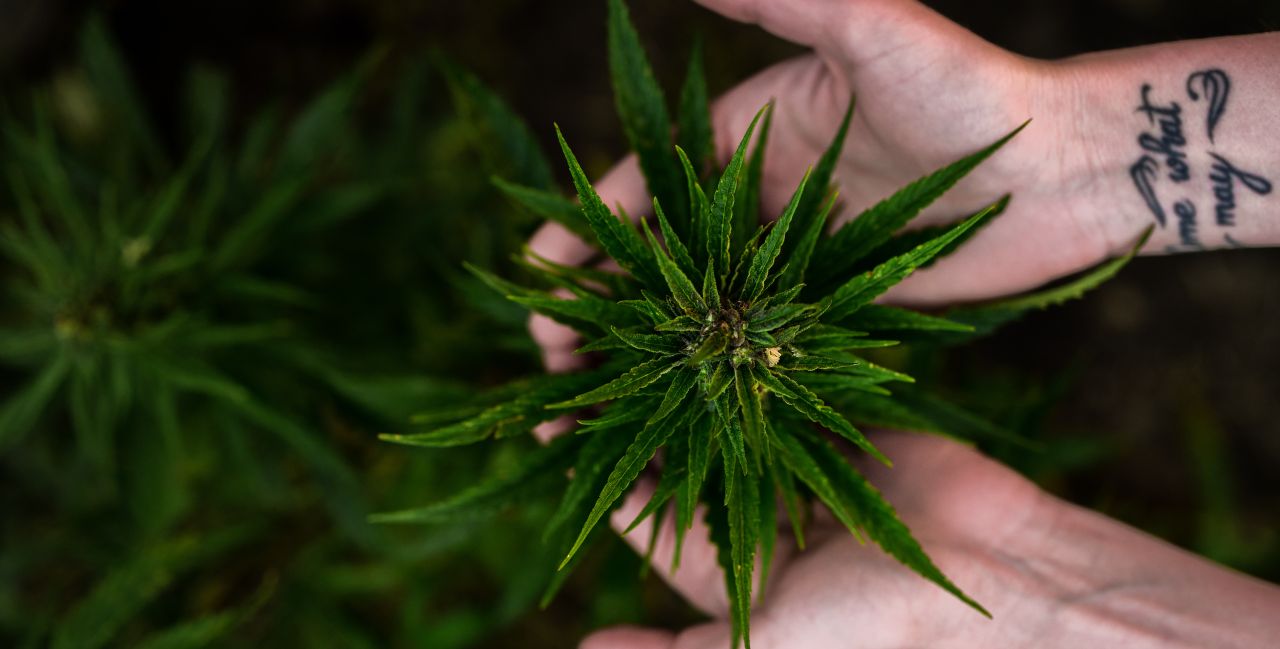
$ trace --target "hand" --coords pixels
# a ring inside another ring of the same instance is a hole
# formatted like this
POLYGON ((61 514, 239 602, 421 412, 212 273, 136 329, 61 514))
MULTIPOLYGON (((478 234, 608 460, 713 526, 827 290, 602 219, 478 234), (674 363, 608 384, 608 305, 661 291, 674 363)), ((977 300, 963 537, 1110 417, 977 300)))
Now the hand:
MULTIPOLYGON (((806 536, 807 549, 797 552, 793 542, 780 542, 766 592, 752 614, 751 637, 755 649, 826 649, 910 647, 1052 648, 1057 647, 1268 647, 1280 631, 1280 589, 1225 569, 1109 519, 1053 498, 1010 470, 957 443, 930 436, 888 432, 874 441, 895 463, 894 470, 872 463, 862 468, 881 489, 943 571, 994 614, 990 621, 901 565, 873 545, 861 545, 839 524, 821 511, 806 536)), ((667 574, 674 543, 674 528, 668 519, 655 548, 654 565, 683 597, 716 620, 678 633, 624 627, 598 632, 582 642, 581 649, 728 649, 730 630, 724 582, 705 528, 699 524, 689 533, 678 572, 667 574)), ((622 530, 648 501, 648 489, 635 489, 612 520, 622 530)), ((646 548, 652 527, 647 521, 625 538, 640 551, 646 548)))
MULTIPOLYGON (((851 93, 857 96, 857 110, 835 178, 845 206, 840 218, 847 220, 911 181, 991 143, 1029 118, 1036 121, 916 220, 918 225, 950 221, 1011 192, 1015 198, 1008 210, 955 254, 907 279, 886 297, 891 301, 930 305, 987 298, 1019 291, 1089 266, 1132 243, 1143 222, 1102 223, 1092 201, 1089 150, 1063 132, 1077 121, 1063 110, 1072 103, 1072 82, 1053 64, 1023 58, 993 46, 922 5, 906 0, 700 0, 704 5, 731 18, 755 23, 784 38, 815 48, 813 54, 776 65, 736 87, 716 102, 712 112, 719 159, 724 163, 757 110, 772 98, 777 104, 766 164, 763 197, 765 213, 776 214, 836 131, 851 93)), ((649 196, 634 158, 627 158, 596 185, 606 204, 620 205, 633 215, 646 214, 649 196)), ((548 224, 530 241, 534 252, 563 263, 581 263, 591 250, 557 224, 548 224)), ((547 319, 534 316, 532 330, 552 370, 574 367, 572 333, 547 319)))

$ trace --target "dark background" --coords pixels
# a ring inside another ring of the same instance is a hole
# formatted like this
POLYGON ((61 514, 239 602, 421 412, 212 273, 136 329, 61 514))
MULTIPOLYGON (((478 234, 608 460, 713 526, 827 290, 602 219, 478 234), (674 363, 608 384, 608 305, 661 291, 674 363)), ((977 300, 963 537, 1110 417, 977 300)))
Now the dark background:
MULTIPOLYGON (((995 417, 1015 417, 1027 401, 1051 400, 1047 414, 1027 425, 1068 458, 1057 463, 1009 454, 1008 459, 1059 493, 1267 579, 1280 580, 1276 509, 1280 480, 1280 251, 1247 250, 1138 260, 1087 299, 1028 317, 991 338, 952 354, 932 369, 950 394, 995 417)), ((584 162, 598 172, 624 150, 604 67, 604 2, 536 2, 521 0, 450 2, 291 0, 272 2, 60 2, 48 0, 0 0, 0 79, 8 90, 42 82, 74 61, 78 27, 89 13, 102 14, 115 35, 163 134, 177 130, 180 80, 193 63, 210 64, 230 74, 234 91, 234 119, 241 120, 268 104, 293 109, 375 47, 387 47, 391 63, 435 48, 471 70, 508 100, 552 151, 551 121, 572 125, 584 162)), ((1280 27, 1280 3, 1221 0, 1213 3, 1131 0, 955 2, 926 3, 985 38, 1017 53, 1046 58, 1174 40, 1257 32, 1280 27)), ((710 81, 714 92, 800 50, 754 28, 730 23, 684 0, 633 2, 632 12, 663 84, 670 88, 680 79, 693 34, 705 37, 710 81)), ((532 612, 487 644, 511 646, 567 646, 585 623, 574 618, 591 588, 571 591, 546 613, 532 612)), ((642 600, 619 596, 619 606, 643 600, 648 622, 673 625, 691 618, 651 577, 642 600)), ((459 597, 483 605, 493 587, 457 584, 459 597)), ((636 567, 624 558, 588 566, 624 574, 636 567)), ((437 110, 449 111, 448 97, 441 91, 437 110)), ((372 103, 378 103, 379 78, 374 78, 372 103)))

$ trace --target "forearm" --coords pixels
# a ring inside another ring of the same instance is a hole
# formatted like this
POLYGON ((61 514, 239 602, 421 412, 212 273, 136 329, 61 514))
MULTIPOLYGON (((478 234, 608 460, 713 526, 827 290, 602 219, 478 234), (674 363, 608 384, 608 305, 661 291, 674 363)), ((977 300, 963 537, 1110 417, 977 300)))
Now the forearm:
POLYGON ((1145 251, 1159 253, 1231 247, 1280 245, 1280 125, 1280 33, 1173 43, 1093 54, 1063 60, 1048 66, 1057 112, 1049 117, 1062 123, 1065 138, 1079 155, 1074 159, 1078 208, 1096 216, 1114 253, 1125 247, 1148 224, 1156 227, 1145 251))
POLYGON ((1229 570, 1087 510, 1070 506, 1043 534, 1044 550, 1029 560, 1029 569, 1043 579, 1044 587, 1055 591, 1056 604, 1051 608, 1033 646, 1163 648, 1188 647, 1252 648, 1271 647, 1280 635, 1280 588, 1229 570))

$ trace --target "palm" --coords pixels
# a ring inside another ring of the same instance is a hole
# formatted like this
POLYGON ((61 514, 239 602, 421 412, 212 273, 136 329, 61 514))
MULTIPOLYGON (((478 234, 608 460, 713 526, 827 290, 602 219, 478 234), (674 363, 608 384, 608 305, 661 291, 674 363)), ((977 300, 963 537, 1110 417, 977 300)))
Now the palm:
MULTIPOLYGON (((738 86, 716 103, 715 120, 724 158, 760 104, 772 99, 778 103, 766 171, 765 206, 779 211, 807 166, 813 164, 837 127, 851 92, 859 100, 854 122, 836 177, 846 207, 840 218, 849 219, 902 186, 992 142, 1029 118, 1043 117, 1050 100, 1044 98, 1050 67, 1006 53, 931 13, 908 20, 894 20, 894 14, 929 12, 915 4, 889 1, 844 4, 864 7, 841 37, 813 37, 802 41, 816 46, 816 54, 779 64, 738 86)), ((957 254, 907 282, 890 296, 895 300, 929 304, 986 298, 1023 290, 1095 263, 1107 254, 1109 246, 1087 215, 1066 214, 1061 194, 1083 171, 1083 156, 1057 134, 1063 125, 1037 122, 924 213, 916 224, 939 224, 973 211, 1010 192, 1015 196, 1011 209, 957 254)), ((804 27, 784 24, 779 30, 785 36, 804 27)))

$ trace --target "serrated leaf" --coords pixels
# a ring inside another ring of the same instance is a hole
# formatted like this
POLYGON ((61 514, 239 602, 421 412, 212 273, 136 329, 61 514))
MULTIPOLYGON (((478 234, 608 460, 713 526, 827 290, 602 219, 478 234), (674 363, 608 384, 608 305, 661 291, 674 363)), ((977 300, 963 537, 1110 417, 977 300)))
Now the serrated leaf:
POLYGON ((781 279, 783 287, 793 286, 803 282, 815 246, 825 227, 829 215, 836 201, 836 193, 833 188, 832 177, 843 153, 846 138, 856 104, 855 98, 851 96, 844 115, 831 142, 813 168, 812 176, 797 211, 795 227, 800 233, 800 237, 794 237, 784 247, 784 257, 790 264, 789 272, 781 279), (826 207, 820 209, 825 199, 826 207))
POLYGON ((819 467, 826 473, 862 529, 884 550, 904 565, 936 584, 987 617, 992 617, 983 607, 963 592, 941 572, 921 547, 905 524, 900 520, 892 507, 874 487, 848 463, 846 459, 825 440, 810 438, 803 441, 813 455, 819 467))
POLYGON ((1059 286, 1031 293, 1026 295, 981 305, 957 308, 948 312, 947 317, 972 327, 972 333, 965 340, 984 335, 1032 310, 1048 308, 1080 297, 1113 277, 1136 256, 1148 239, 1152 230, 1149 226, 1125 255, 1102 263, 1077 278, 1059 286))
POLYGON ((841 320, 872 300, 906 277, 919 266, 938 254, 954 240, 983 222, 993 214, 994 205, 951 227, 945 234, 944 234, 904 254, 893 258, 866 272, 849 279, 834 292, 831 307, 824 315, 824 319, 834 322, 841 320))
MULTIPOLYGON (((688 154, 687 158, 696 178, 698 172, 711 163, 714 150, 713 134, 703 62, 703 46, 701 37, 695 37, 680 98, 678 118, 677 142, 680 148, 688 154)), ((697 207, 691 196, 691 207, 697 207)))
POLYGON ((595 526, 632 483, 657 450, 676 430, 670 424, 696 382, 698 373, 690 368, 677 368, 672 382, 659 406, 609 475, 604 488, 589 515, 579 535, 561 564, 561 570, 569 563, 595 526))
MULTIPOLYGON (((734 379, 736 395, 742 416, 743 433, 747 442, 756 453, 760 452, 765 447, 765 421, 760 396, 755 387, 756 382, 753 376, 753 370, 748 366, 740 365, 734 367, 734 379)), ((750 475, 750 469, 744 462, 739 467, 750 475)))
POLYGON ((510 182, 494 175, 490 180, 495 187, 516 204, 543 218, 560 224, 585 241, 595 241, 596 237, 584 215, 581 207, 554 191, 539 189, 510 182))
POLYGON ((492 477, 442 501, 421 508, 371 514, 368 521, 378 524, 420 523, 447 523, 476 520, 491 516, 514 504, 524 501, 562 483, 564 471, 572 465, 584 438, 575 436, 561 436, 546 446, 535 448, 523 454, 521 463, 505 475, 492 477))
POLYGON ((742 294, 745 301, 754 302, 765 289, 765 283, 781 250, 810 176, 810 172, 807 171, 781 216, 772 228, 754 257, 746 277, 742 294))
POLYGON ((672 126, 662 90, 655 79, 637 33, 631 22, 626 6, 622 0, 610 0, 608 7, 607 36, 609 64, 618 114, 626 136, 637 156, 651 193, 672 209, 677 223, 688 222, 681 195, 684 189, 677 163, 672 154, 672 126))
POLYGON ((680 235, 674 230, 656 196, 653 203, 656 216, 667 248, 680 270, 692 279, 698 277, 698 270, 687 248, 680 235))
MULTIPOLYGON (((744 636, 744 631, 741 627, 741 619, 738 613, 742 606, 739 597, 740 590, 736 578, 732 548, 732 536, 730 528, 728 509, 722 496, 723 489, 714 494, 707 494, 705 520, 709 530, 709 537, 716 549, 716 558, 724 577, 730 613, 731 631, 731 642, 730 649, 737 649, 744 636)), ((726 474, 731 473, 726 466, 726 474)), ((707 486, 713 486, 714 481, 707 486)))
MULTIPOLYGON (((759 480, 758 513, 758 529, 757 538, 759 539, 761 563, 760 584, 758 601, 762 601, 768 589, 768 582, 775 553, 778 535, 777 506, 775 498, 774 465, 770 464, 765 466, 759 480)), ((767 442, 766 452, 771 454, 772 444, 767 442)))
MULTIPOLYGON (((779 493, 789 520, 798 550, 804 551, 806 544, 804 532, 807 522, 805 514, 805 504, 802 500, 794 482, 794 477, 790 467, 781 468, 782 465, 774 465, 779 467, 775 472, 779 493)), ((771 439, 771 443, 778 444, 771 439)))
POLYGON ((711 245, 707 238, 710 228, 709 201, 700 183, 699 174, 682 148, 678 145, 675 149, 685 174, 688 203, 691 211, 691 228, 689 238, 689 246, 695 263, 705 261, 710 262, 714 258, 709 256, 711 245))
POLYGON ((668 372, 680 365, 666 357, 658 357, 637 365, 609 382, 571 399, 565 401, 549 404, 548 408, 559 409, 579 408, 604 401, 618 399, 635 393, 657 381, 668 372))
POLYGON ((475 443, 495 434, 500 427, 509 427, 516 422, 530 430, 539 423, 555 417, 557 413, 547 408, 547 404, 558 402, 597 384, 608 375, 597 369, 596 371, 573 374, 551 375, 541 378, 536 382, 518 382, 513 385, 522 387, 515 396, 484 409, 478 413, 459 422, 417 434, 382 434, 379 439, 403 444, 432 447, 454 446, 475 443))
MULTIPOLYGON (((471 132, 471 136, 482 156, 485 168, 490 173, 514 178, 519 185, 510 185, 532 191, 553 189, 554 185, 551 167, 533 133, 523 119, 496 93, 485 85, 474 75, 442 56, 437 56, 435 62, 442 72, 450 91, 455 109, 471 132)), ((495 184, 511 197, 504 186, 495 178, 495 184)), ((558 219, 542 213, 545 218, 558 219)), ((541 214, 530 205, 525 205, 541 214)))
POLYGON ((861 541, 862 539, 857 520, 840 495, 837 488, 823 471, 807 448, 788 429, 778 429, 772 439, 776 445, 777 455, 790 472, 810 489, 828 508, 836 519, 861 541))
POLYGON ((717 330, 706 336, 706 337, 692 355, 686 360, 686 364, 691 367, 695 367, 723 353, 729 343, 729 336, 726 332, 717 330))
POLYGON ((727 274, 732 267, 731 246, 732 241, 731 237, 734 203, 742 171, 747 146, 764 109, 760 110, 754 117, 725 169, 717 185, 710 204, 704 239, 708 246, 708 257, 713 260, 715 269, 719 272, 727 274))
POLYGON ((660 274, 642 238, 630 225, 622 222, 602 201, 592 186, 557 125, 556 133, 581 203, 582 212, 603 250, 644 285, 655 289, 664 285, 660 274))
POLYGON ((844 225, 830 237, 819 244, 817 258, 823 260, 822 268, 814 268, 822 280, 838 279, 868 253, 884 243, 897 231, 1025 128, 1025 123, 991 145, 913 182, 844 225))
POLYGON ((781 373, 763 370, 752 372, 759 382, 793 408, 814 422, 819 424, 853 443, 887 466, 891 466, 891 462, 859 431, 842 416, 827 405, 807 388, 781 373))
POLYGON ((902 308, 875 304, 867 304, 855 311, 845 322, 849 327, 871 331, 925 331, 970 332, 974 331, 973 326, 941 317, 932 316, 902 308))
POLYGON ((688 314, 695 314, 700 315, 706 311, 706 307, 698 290, 689 278, 671 258, 658 242, 650 229, 646 226, 644 230, 653 252, 653 256, 668 287, 677 304, 688 314))
POLYGON ((598 494, 608 470, 617 463, 633 438, 625 431, 612 430, 606 431, 597 430, 590 435, 581 447, 573 466, 572 478, 554 513, 547 523, 544 534, 544 540, 556 539, 563 532, 572 532, 575 528, 566 527, 579 525, 587 516, 594 501, 592 497, 598 494))
POLYGON ((758 543, 760 498, 756 479, 745 471, 745 467, 736 466, 733 454, 725 449, 723 455, 725 466, 725 503, 728 514, 730 550, 736 595, 733 599, 734 608, 731 613, 736 627, 743 637, 745 646, 750 649, 749 632, 755 558, 758 543))
POLYGON ((731 395, 727 391, 717 398, 716 403, 719 430, 723 432, 725 441, 722 445, 737 458, 737 466, 744 470, 746 469, 746 445, 744 435, 738 415, 739 406, 736 391, 731 395))
POLYGON ((664 335, 647 334, 632 330, 621 330, 615 327, 611 330, 614 336, 626 345, 638 350, 658 354, 668 355, 678 353, 683 346, 676 337, 664 335))
POLYGON ((763 174, 763 166, 774 113, 774 103, 771 101, 765 105, 755 146, 744 170, 745 182, 740 184, 733 212, 734 222, 732 229, 732 254, 739 255, 739 262, 747 261, 746 251, 750 233, 754 232, 761 225, 760 210, 760 197, 763 174))
MULTIPOLYGON (((650 499, 642 510, 631 522, 622 534, 628 534, 647 518, 655 514, 681 490, 688 477, 686 465, 688 454, 685 448, 686 438, 675 438, 667 446, 668 453, 658 483, 650 499)), ((655 534, 660 529, 661 516, 654 519, 654 528, 655 534)))
POLYGON ((712 446, 712 419, 703 409, 690 425, 688 441, 687 478, 681 485, 677 503, 676 528, 676 547, 673 556, 672 572, 678 568, 685 534, 692 525, 703 483, 707 476, 710 465, 712 446))

